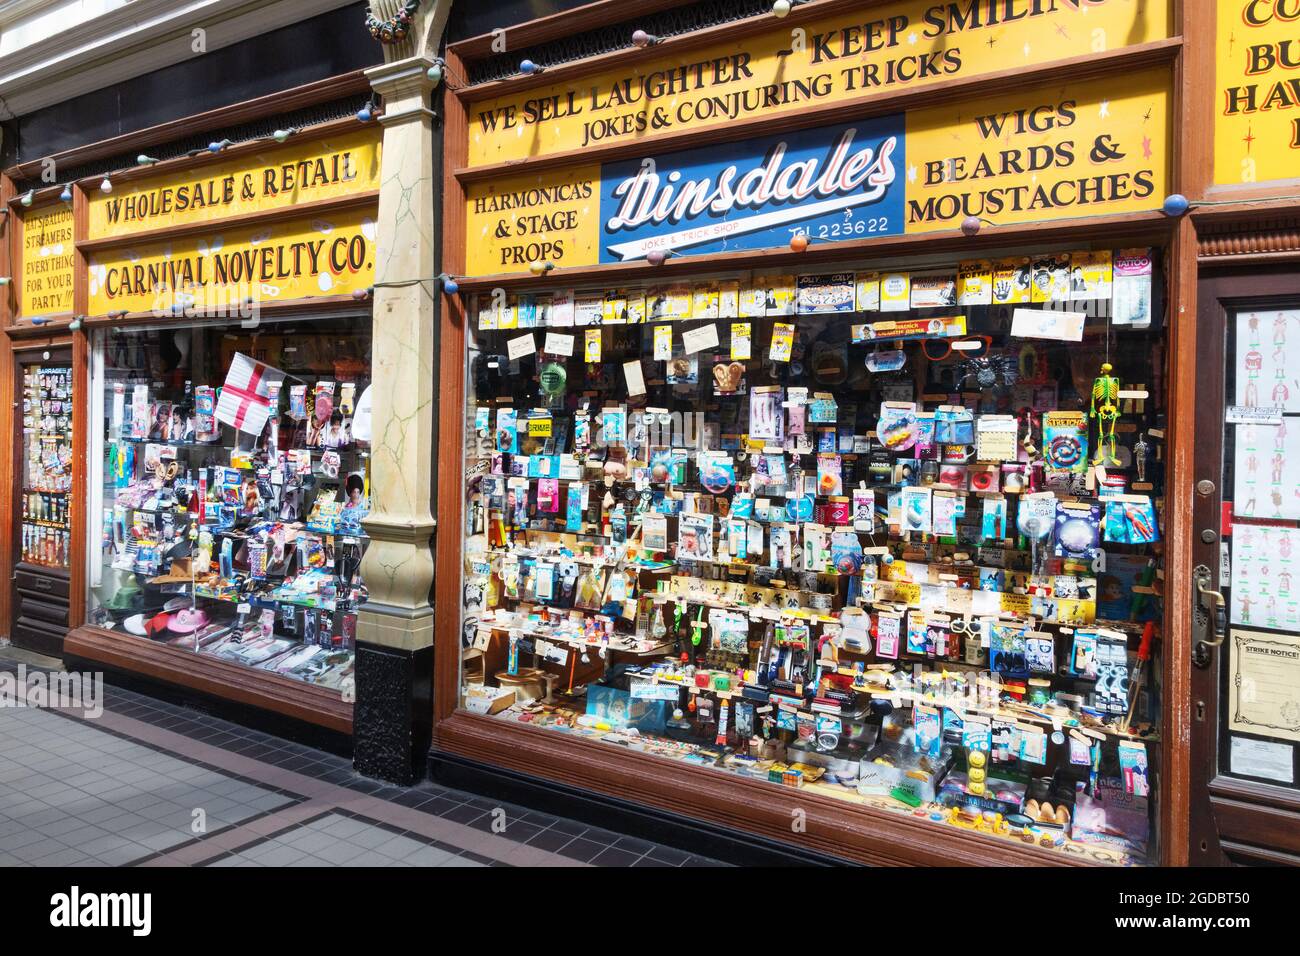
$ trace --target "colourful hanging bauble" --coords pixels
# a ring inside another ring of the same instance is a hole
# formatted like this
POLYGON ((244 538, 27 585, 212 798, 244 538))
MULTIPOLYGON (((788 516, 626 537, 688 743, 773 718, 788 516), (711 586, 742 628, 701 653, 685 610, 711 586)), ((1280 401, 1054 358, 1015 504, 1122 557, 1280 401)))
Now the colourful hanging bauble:
POLYGON ((419 6, 421 0, 407 0, 393 16, 381 21, 368 9, 366 15, 366 27, 373 38, 384 44, 391 44, 399 42, 407 36, 415 13, 419 6))

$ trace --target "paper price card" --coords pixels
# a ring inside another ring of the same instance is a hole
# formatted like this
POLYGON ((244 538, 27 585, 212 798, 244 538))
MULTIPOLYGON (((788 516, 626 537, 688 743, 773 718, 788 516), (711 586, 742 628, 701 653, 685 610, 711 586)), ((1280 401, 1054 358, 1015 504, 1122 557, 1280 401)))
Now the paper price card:
POLYGON ((893 582, 891 588, 893 592, 893 600, 897 603, 913 606, 919 606, 921 602, 921 585, 910 582, 893 582))
POLYGON ((770 360, 775 361, 787 362, 791 360, 792 355, 795 326, 791 323, 778 323, 773 324, 773 331, 770 349, 770 360))
POLYGON ((624 363, 624 367, 628 396, 634 396, 645 394, 645 384, 640 358, 624 363))
POLYGON ((751 340, 752 328, 751 323, 745 322, 741 323, 732 323, 731 328, 731 347, 730 356, 733 361, 745 361, 751 359, 751 340))
POLYGON ((602 351, 601 328, 589 328, 585 330, 585 343, 584 354, 586 363, 593 364, 601 361, 602 351))
POLYGON ((718 347, 719 339, 716 325, 710 324, 705 326, 683 332, 683 351, 687 354, 694 354, 703 350, 718 347))
POLYGON ((563 356, 572 356, 574 351, 574 335, 550 332, 545 337, 544 351, 549 354, 563 356))
POLYGON ((535 353, 536 345, 534 335, 530 333, 508 341, 507 346, 508 357, 513 361, 535 353))
POLYGON ((1029 309, 1018 308, 1014 310, 1011 333, 1013 337, 1033 338, 1077 342, 1082 341, 1086 314, 1081 312, 1029 309))
POLYGON ((1027 617, 1032 613, 1032 600, 1030 596, 1003 592, 1000 599, 1001 610, 1018 616, 1027 617))

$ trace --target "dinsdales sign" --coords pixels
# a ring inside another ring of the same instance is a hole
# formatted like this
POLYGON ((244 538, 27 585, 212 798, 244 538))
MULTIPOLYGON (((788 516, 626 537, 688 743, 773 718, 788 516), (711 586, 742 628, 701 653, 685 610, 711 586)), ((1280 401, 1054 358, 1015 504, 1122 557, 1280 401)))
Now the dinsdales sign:
POLYGON ((898 165, 903 159, 903 117, 891 116, 860 123, 800 132, 797 136, 770 137, 722 147, 707 147, 634 162, 610 164, 602 169, 600 262, 640 259, 653 250, 705 253, 783 245, 794 235, 821 226, 844 228, 846 235, 885 235, 902 233, 902 193, 898 165), (845 216, 849 210, 863 210, 862 216, 845 216))

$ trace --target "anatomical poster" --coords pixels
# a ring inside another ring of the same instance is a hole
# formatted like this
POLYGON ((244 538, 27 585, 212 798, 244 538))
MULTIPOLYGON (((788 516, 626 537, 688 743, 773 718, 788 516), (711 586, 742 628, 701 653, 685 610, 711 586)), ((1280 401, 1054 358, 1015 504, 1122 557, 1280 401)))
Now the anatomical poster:
POLYGON ((1300 519, 1300 416, 1282 415, 1270 423, 1249 423, 1229 426, 1235 433, 1232 438, 1234 468, 1233 477, 1233 512, 1240 517, 1287 520, 1300 519))
POLYGON ((1300 633, 1300 528, 1239 524, 1234 524, 1232 530, 1230 617, 1231 623, 1300 633))
POLYGON ((1236 346, 1235 405, 1278 407, 1285 413, 1300 413, 1300 309, 1253 312, 1241 312, 1236 315, 1236 346))

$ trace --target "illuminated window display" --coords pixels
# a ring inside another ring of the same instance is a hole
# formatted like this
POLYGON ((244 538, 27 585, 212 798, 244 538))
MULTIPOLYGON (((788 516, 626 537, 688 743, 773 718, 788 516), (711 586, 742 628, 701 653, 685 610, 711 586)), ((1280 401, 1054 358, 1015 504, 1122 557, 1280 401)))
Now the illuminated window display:
POLYGON ((1158 249, 1104 247, 1025 249, 977 261, 856 263, 793 274, 742 271, 634 287, 474 296, 469 318, 462 706, 471 711, 731 772, 1113 864, 1156 859, 1154 780, 1160 770, 1158 680, 1164 424, 1164 311, 1158 249))
POLYGON ((368 319, 335 318, 263 324, 256 329, 209 325, 115 329, 97 334, 94 353, 90 515, 100 516, 98 545, 89 548, 90 618, 92 623, 173 647, 351 693, 357 607, 367 599, 359 568, 367 539, 360 522, 368 512, 370 334, 368 319))
POLYGON ((25 563, 64 570, 68 568, 71 544, 69 494, 72 488, 72 369, 65 365, 24 365, 22 372, 23 394, 23 442, 25 451, 20 505, 22 522, 20 559, 25 563))

